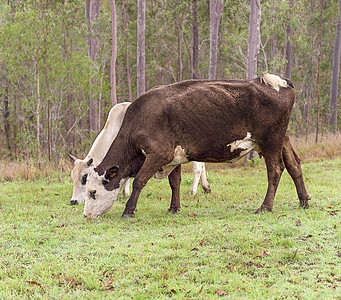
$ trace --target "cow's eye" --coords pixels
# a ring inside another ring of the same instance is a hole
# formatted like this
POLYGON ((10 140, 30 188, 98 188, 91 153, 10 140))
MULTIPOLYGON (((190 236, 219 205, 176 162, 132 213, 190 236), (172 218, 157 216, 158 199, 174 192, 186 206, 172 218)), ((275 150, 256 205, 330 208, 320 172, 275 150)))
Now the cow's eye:
POLYGON ((109 182, 110 181, 104 180, 102 182, 103 185, 107 185, 109 182))
POLYGON ((82 176, 81 183, 83 185, 87 184, 86 183, 88 174, 85 174, 82 176))

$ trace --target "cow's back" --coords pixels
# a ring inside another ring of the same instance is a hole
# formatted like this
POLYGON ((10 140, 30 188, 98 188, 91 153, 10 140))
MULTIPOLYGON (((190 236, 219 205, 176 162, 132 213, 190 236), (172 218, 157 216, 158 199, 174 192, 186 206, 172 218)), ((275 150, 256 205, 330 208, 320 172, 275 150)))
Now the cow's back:
POLYGON ((254 139, 261 139, 265 131, 277 124, 288 119, 295 99, 295 92, 291 87, 281 88, 279 92, 255 79, 254 81, 190 80, 156 88, 140 96, 128 109, 122 127, 131 127, 139 144, 142 135, 151 135, 151 141, 172 143, 174 147, 180 145, 187 150, 189 155, 194 155, 189 159, 198 159, 197 154, 201 151, 207 153, 208 149, 213 152, 221 151, 218 149, 225 149, 227 144, 245 137, 249 131, 254 139))

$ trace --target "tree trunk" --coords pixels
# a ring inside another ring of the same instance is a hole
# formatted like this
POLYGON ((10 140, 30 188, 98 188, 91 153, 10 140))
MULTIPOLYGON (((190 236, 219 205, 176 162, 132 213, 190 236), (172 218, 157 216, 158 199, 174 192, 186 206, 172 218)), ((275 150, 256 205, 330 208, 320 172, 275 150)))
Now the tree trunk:
POLYGON ((116 23, 116 9, 115 0, 111 0, 110 3, 111 3, 112 23, 112 47, 111 62, 110 71, 111 91, 111 96, 112 105, 113 107, 116 103, 117 105, 116 88, 116 73, 115 69, 116 69, 117 48, 117 44, 116 23))
POLYGON ((221 14, 223 10, 223 4, 221 0, 210 0, 210 53, 209 74, 209 79, 216 79, 217 59, 218 37, 219 26, 221 14))
MULTIPOLYGON (((314 74, 314 67, 312 67, 308 75, 307 73, 307 78, 305 79, 306 83, 305 85, 307 90, 306 95, 306 104, 304 108, 303 118, 304 122, 303 121, 303 126, 305 126, 305 141, 308 141, 309 134, 314 131, 314 121, 313 117, 310 112, 315 103, 316 95, 316 84, 309 78, 313 78, 314 74)), ((309 44, 312 50, 316 48, 315 43, 315 30, 312 25, 309 32, 309 44)), ((315 11, 317 7, 315 1, 310 1, 310 7, 309 12, 312 16, 317 14, 315 11)), ((312 56, 309 62, 311 66, 316 66, 317 62, 316 56, 312 56)))
POLYGON ((49 90, 49 84, 47 72, 47 67, 46 62, 47 52, 46 37, 44 40, 44 55, 43 59, 44 71, 45 83, 46 87, 47 107, 47 133, 48 139, 47 137, 48 158, 50 162, 51 160, 51 129, 50 118, 51 104, 49 90))
POLYGON ((250 9, 249 32, 248 46, 247 69, 247 79, 254 79, 257 75, 257 62, 260 46, 260 27, 261 13, 260 0, 251 0, 250 9))
MULTIPOLYGON (((292 31, 290 23, 290 21, 287 27, 287 35, 286 54, 286 58, 287 62, 285 76, 286 78, 291 79, 292 67, 292 31)), ((292 15, 293 1, 294 0, 289 0, 289 3, 290 7, 289 12, 290 16, 292 15)))
POLYGON ((8 89, 8 84, 6 72, 6 68, 4 64, 0 62, 0 68, 2 75, 0 78, 0 85, 4 87, 4 94, 0 94, 0 97, 3 96, 3 104, 1 108, 0 109, 2 112, 3 117, 4 129, 7 146, 9 153, 10 157, 12 157, 12 152, 10 140, 10 128, 8 119, 9 115, 8 104, 9 106, 8 89))
POLYGON ((4 126, 5 135, 6 139, 7 147, 8 148, 10 157, 12 157, 12 154, 10 140, 10 132, 9 134, 10 128, 8 118, 9 114, 8 105, 9 101, 8 96, 8 89, 6 86, 5 91, 5 93, 3 102, 2 111, 4 126))
MULTIPOLYGON (((74 99, 74 92, 73 83, 69 87, 73 86, 67 92, 65 96, 66 106, 66 111, 64 115, 62 120, 63 124, 63 136, 65 136, 65 143, 73 154, 74 150, 79 143, 79 141, 75 131, 70 130, 74 124, 74 120, 78 117, 76 117, 72 109, 72 103, 74 99)), ((65 74, 67 82, 72 82, 72 73, 70 61, 70 53, 73 53, 73 48, 72 46, 73 42, 72 38, 70 34, 70 28, 68 25, 68 20, 62 19, 63 44, 63 58, 66 63, 69 67, 66 68, 66 74, 65 74), (71 45, 67 44, 69 39, 71 45)), ((50 126, 50 141, 49 143, 52 150, 53 144, 54 139, 55 131, 51 129, 52 124, 51 120, 52 114, 52 110, 48 114, 50 126)), ((52 105, 55 104, 51 101, 48 102, 52 105)), ((68 8, 64 7, 65 11, 68 8)))
POLYGON ((183 30, 182 25, 182 20, 178 20, 180 19, 178 17, 176 21, 177 29, 177 49, 178 67, 178 77, 177 81, 181 81, 183 77, 182 70, 182 33, 183 30))
POLYGON ((131 81, 130 70, 129 55, 128 44, 127 42, 126 57, 126 70, 127 74, 128 88, 128 101, 131 102, 133 101, 132 96, 132 90, 131 81))
POLYGON ((199 65, 198 56, 199 52, 198 47, 198 29, 197 10, 197 0, 193 0, 192 5, 192 9, 193 23, 192 32, 193 50, 192 69, 192 78, 195 79, 199 78, 199 65))
MULTIPOLYGON (((276 62, 277 54, 277 35, 275 32, 271 37, 270 43, 271 45, 271 61, 276 62)), ((273 7, 272 12, 273 16, 272 19, 274 24, 276 23, 277 17, 276 13, 277 9, 276 5, 277 1, 272 1, 272 5, 273 7)), ((271 72, 275 73, 277 72, 276 68, 277 67, 273 65, 271 69, 271 72)))
POLYGON ((172 79, 171 62, 170 63, 171 54, 170 49, 168 49, 167 65, 168 72, 167 73, 168 84, 172 83, 172 79))
MULTIPOLYGON (((260 34, 260 27, 261 13, 260 0, 251 0, 250 8, 249 27, 248 51, 247 64, 247 79, 249 80, 257 77, 257 61, 260 48, 260 41, 261 43, 260 34)), ((244 161, 245 165, 250 165, 249 162, 253 165, 254 159, 256 156, 256 152, 252 151, 252 152, 245 156, 245 160, 244 161)))
POLYGON ((330 91, 330 114, 329 123, 330 129, 335 135, 337 128, 337 104, 338 90, 338 86, 340 67, 341 40, 341 0, 339 0, 338 9, 338 19, 337 24, 335 41, 333 55, 333 60, 332 75, 330 91))
POLYGON ((87 21, 88 31, 87 37, 88 47, 88 55, 90 58, 90 50, 91 46, 90 35, 90 28, 91 24, 90 19, 90 1, 92 0, 85 0, 85 17, 87 21))
MULTIPOLYGON (((89 57, 95 62, 97 58, 99 40, 98 33, 98 29, 93 25, 97 19, 99 14, 100 0, 86 0, 86 7, 85 11, 86 17, 88 21, 88 30, 89 28, 88 43, 89 47, 88 52, 89 57)), ((90 132, 99 132, 99 119, 98 100, 94 93, 90 93, 90 100, 89 107, 90 111, 89 116, 89 126, 90 132)), ((91 78, 91 86, 96 85, 96 80, 91 78)))
POLYGON ((315 143, 319 142, 318 141, 319 135, 319 131, 320 109, 320 91, 319 87, 320 77, 320 69, 322 54, 322 12, 323 14, 322 0, 320 0, 320 12, 319 41, 319 52, 318 57, 317 74, 316 79, 317 95, 317 99, 316 118, 316 130, 315 143))
POLYGON ((98 18, 99 14, 100 0, 86 0, 86 17, 88 17, 88 23, 90 31, 90 34, 88 38, 89 49, 88 52, 89 57, 94 61, 96 61, 98 50, 99 39, 98 34, 98 29, 92 25, 95 23, 98 18))
POLYGON ((40 106, 41 102, 40 91, 40 73, 38 65, 38 50, 36 47, 35 51, 34 62, 36 81, 36 94, 37 98, 36 113, 36 134, 37 150, 37 154, 39 169, 41 168, 41 157, 40 138, 40 106))
POLYGON ((138 11, 137 34, 137 95, 138 97, 144 93, 145 91, 145 0, 138 0, 138 11))
POLYGON ((127 0, 126 0, 123 5, 123 13, 124 17, 123 17, 125 21, 124 26, 124 32, 126 44, 126 69, 128 85, 128 101, 131 102, 133 101, 132 96, 131 76, 130 73, 129 53, 129 47, 128 30, 128 23, 129 17, 128 19, 127 4, 127 0))

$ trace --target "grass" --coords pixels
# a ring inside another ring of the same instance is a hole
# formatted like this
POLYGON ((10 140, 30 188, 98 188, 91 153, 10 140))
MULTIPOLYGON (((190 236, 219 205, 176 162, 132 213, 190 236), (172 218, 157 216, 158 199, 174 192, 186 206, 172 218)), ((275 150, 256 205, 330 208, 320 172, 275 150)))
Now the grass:
POLYGON ((0 299, 142 299, 265 299, 341 299, 341 247, 340 192, 341 158, 302 164, 307 187, 312 198, 309 210, 300 209, 294 186, 287 172, 283 174, 272 213, 252 214, 261 203, 266 191, 266 172, 263 162, 253 168, 242 167, 231 169, 224 165, 207 165, 208 177, 213 193, 206 196, 201 190, 195 198, 189 194, 192 181, 189 165, 184 168, 181 193, 182 209, 176 216, 166 212, 170 202, 170 190, 167 180, 152 179, 144 189, 138 203, 138 211, 134 219, 120 219, 126 200, 118 200, 108 213, 95 220, 89 220, 82 217, 83 206, 70 206, 69 201, 72 191, 72 184, 69 175, 58 174, 34 181, 15 180, 0 183, 0 299))
MULTIPOLYGON (((63 158, 58 160, 58 162, 43 160, 40 166, 35 159, 27 159, 23 160, 17 159, 2 159, 0 156, 0 182, 18 180, 35 180, 50 177, 58 177, 62 173, 68 172, 73 168, 73 164, 69 158, 66 156, 63 158)), ((322 159, 333 159, 341 156, 341 133, 337 133, 336 135, 326 133, 319 137, 319 142, 315 143, 315 134, 310 134, 305 140, 305 137, 299 137, 291 136, 291 140, 294 147, 299 156, 303 161, 308 162, 318 161, 322 159)), ((244 165, 244 160, 239 160, 238 162, 225 166, 233 169, 244 165)), ((83 154, 78 157, 85 157, 87 152, 83 154)), ((186 170, 190 170, 191 167, 187 167, 186 170)))

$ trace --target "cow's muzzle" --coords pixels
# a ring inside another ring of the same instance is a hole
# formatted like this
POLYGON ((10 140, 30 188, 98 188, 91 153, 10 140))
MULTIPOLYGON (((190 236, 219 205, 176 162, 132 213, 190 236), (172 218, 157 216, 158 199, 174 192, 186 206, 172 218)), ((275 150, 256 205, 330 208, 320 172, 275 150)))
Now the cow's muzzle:
POLYGON ((96 195, 95 197, 96 193, 96 190, 91 190, 89 193, 90 197, 94 199, 96 199, 96 195))
POLYGON ((90 219, 95 219, 99 216, 89 213, 83 213, 83 217, 90 219))

